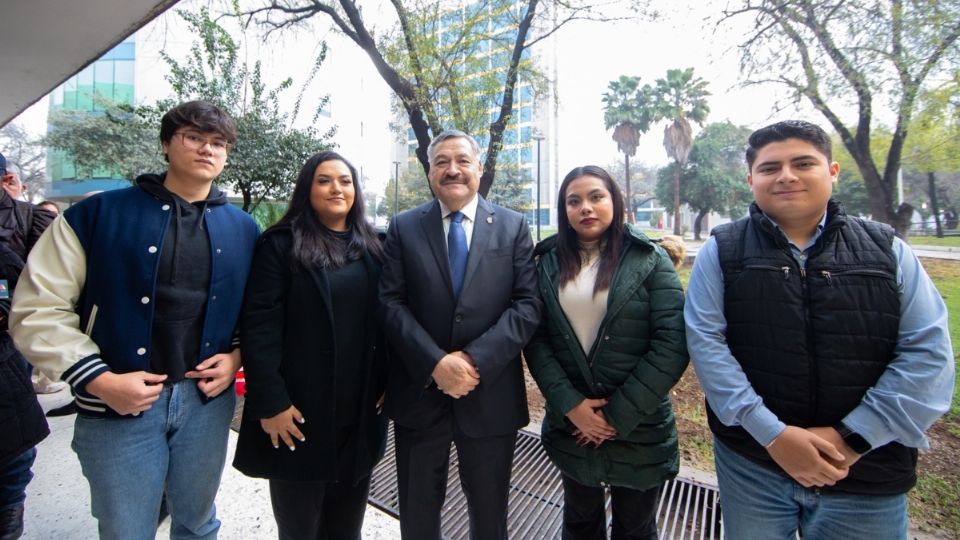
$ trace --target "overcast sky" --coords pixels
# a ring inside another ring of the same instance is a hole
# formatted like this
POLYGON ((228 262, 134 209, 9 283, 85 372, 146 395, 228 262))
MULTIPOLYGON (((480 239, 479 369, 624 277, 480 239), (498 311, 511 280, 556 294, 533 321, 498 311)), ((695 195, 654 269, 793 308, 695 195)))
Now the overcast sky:
MULTIPOLYGON (((668 69, 693 67, 696 74, 708 82, 711 93, 709 122, 728 120, 753 128, 790 116, 803 116, 821 124, 825 120, 804 104, 800 110, 792 109, 774 116, 774 105, 782 91, 774 87, 740 88, 737 45, 746 31, 748 20, 719 27, 714 24, 726 1, 698 2, 694 0, 680 0, 669 3, 657 2, 662 17, 653 22, 637 19, 613 23, 579 22, 563 28, 558 35, 559 141, 555 141, 560 174, 576 165, 588 163, 606 165, 623 160, 603 123, 602 96, 609 82, 623 75, 639 75, 645 84, 665 75, 668 69)), ((341 140, 355 142, 340 147, 346 154, 364 167, 376 184, 392 175, 391 137, 387 129, 390 93, 367 56, 348 40, 330 31, 325 18, 318 18, 312 27, 270 37, 265 43, 252 30, 245 39, 247 60, 262 59, 268 79, 275 82, 290 75, 298 86, 304 79, 319 42, 326 39, 331 47, 327 60, 305 96, 304 111, 298 120, 301 125, 309 120, 312 105, 320 94, 330 93, 341 140)), ((159 58, 159 48, 180 56, 192 40, 172 10, 140 32, 138 39, 137 99, 144 103, 169 95, 169 88, 163 80, 164 67, 159 58)), ((635 161, 657 166, 669 161, 662 146, 662 124, 642 136, 635 161)), ((35 132, 44 130, 48 104, 44 98, 17 120, 35 132)), ((210 2, 198 0, 184 0, 177 7, 192 9, 210 2)), ((292 102, 297 92, 287 92, 287 100, 292 102)))

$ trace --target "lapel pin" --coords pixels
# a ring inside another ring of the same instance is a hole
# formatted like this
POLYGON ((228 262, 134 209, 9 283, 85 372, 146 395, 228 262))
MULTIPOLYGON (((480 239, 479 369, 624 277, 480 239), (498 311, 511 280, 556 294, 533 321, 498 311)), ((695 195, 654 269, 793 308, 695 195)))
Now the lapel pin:
POLYGON ((486 223, 488 224, 492 224, 493 222, 493 217, 491 216, 487 216, 486 219, 486 223))

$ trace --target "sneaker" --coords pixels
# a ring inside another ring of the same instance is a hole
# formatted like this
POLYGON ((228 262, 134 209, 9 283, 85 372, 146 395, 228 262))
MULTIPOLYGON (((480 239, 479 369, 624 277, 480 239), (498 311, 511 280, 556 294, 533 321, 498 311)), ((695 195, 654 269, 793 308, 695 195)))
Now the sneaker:
POLYGON ((0 540, 17 540, 22 536, 24 522, 23 521, 24 506, 21 503, 20 505, 0 511, 0 540))
POLYGON ((64 389, 68 386, 66 382, 60 381, 55 382, 51 382, 43 385, 34 384, 34 389, 37 394, 50 394, 58 392, 64 389))

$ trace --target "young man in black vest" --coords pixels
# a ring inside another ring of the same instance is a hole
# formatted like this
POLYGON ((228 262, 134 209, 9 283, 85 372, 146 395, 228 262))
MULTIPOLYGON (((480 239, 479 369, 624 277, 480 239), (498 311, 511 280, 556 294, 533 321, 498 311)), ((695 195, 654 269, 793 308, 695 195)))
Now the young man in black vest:
POLYGON ((685 308, 688 346, 707 399, 727 535, 732 538, 794 538, 799 528, 805 539, 831 538, 904 539, 907 533, 906 494, 915 483, 916 449, 929 447, 925 432, 950 406, 954 381, 954 364, 945 305, 914 254, 886 225, 846 215, 841 204, 830 198, 840 167, 832 158, 830 137, 819 127, 803 121, 785 121, 761 129, 750 135, 746 158, 749 169, 748 182, 755 198, 748 217, 716 228, 696 257, 685 308))

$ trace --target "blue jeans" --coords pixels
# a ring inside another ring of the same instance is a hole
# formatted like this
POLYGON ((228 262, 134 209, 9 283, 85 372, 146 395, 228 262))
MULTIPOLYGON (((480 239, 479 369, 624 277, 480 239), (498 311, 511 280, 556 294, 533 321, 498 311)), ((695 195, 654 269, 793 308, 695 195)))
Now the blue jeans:
POLYGON ((7 462, 0 469, 0 511, 15 507, 23 504, 26 497, 25 489, 33 476, 31 469, 38 451, 33 447, 7 462))
POLYGON ((170 538, 175 539, 215 539, 221 523, 216 519, 214 503, 225 461, 229 426, 234 410, 235 396, 231 387, 221 396, 203 405, 195 380, 186 380, 165 388, 156 402, 137 418, 108 419, 77 416, 72 447, 77 454, 84 474, 90 484, 92 513, 98 522, 101 539, 155 539, 161 498, 165 496, 171 519, 170 538))
POLYGON ((907 538, 907 495, 877 496, 824 492, 816 488, 805 488, 789 477, 760 465, 738 454, 715 439, 714 450, 725 536, 733 540, 746 539, 795 539, 798 528, 802 531, 804 540, 834 539, 855 540, 901 540, 907 538))

